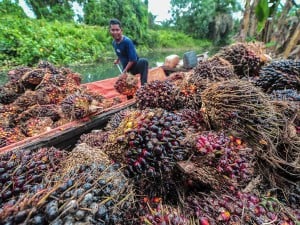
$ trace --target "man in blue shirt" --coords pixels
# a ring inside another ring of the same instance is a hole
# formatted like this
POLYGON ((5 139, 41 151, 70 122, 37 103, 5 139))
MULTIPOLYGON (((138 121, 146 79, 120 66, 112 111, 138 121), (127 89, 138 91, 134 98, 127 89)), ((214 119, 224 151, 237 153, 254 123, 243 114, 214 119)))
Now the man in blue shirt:
POLYGON ((112 44, 114 48, 116 54, 118 58, 114 61, 114 64, 119 64, 120 62, 123 68, 123 69, 122 73, 126 73, 129 72, 134 75, 136 74, 140 74, 141 76, 141 85, 143 85, 147 83, 148 71, 148 63, 147 59, 138 57, 135 46, 134 47, 133 41, 122 33, 122 28, 121 23, 119 20, 115 19, 111 19, 109 24, 110 26, 110 32, 114 40, 113 40, 112 44))

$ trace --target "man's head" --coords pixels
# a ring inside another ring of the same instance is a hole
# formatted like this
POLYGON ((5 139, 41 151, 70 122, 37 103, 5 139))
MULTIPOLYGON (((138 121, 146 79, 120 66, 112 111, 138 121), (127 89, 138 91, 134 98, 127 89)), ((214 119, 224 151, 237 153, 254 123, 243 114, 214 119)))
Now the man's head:
POLYGON ((110 32, 112 36, 115 40, 116 41, 118 42, 122 40, 122 31, 121 22, 117 19, 111 19, 109 25, 110 32))

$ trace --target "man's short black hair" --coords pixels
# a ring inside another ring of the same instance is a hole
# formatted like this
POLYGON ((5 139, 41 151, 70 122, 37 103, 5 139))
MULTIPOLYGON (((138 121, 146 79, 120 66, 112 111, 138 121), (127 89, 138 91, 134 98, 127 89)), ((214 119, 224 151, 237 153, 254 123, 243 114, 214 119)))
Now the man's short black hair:
POLYGON ((111 19, 109 23, 110 27, 112 25, 119 25, 121 28, 121 23, 118 19, 114 18, 115 19, 111 19))

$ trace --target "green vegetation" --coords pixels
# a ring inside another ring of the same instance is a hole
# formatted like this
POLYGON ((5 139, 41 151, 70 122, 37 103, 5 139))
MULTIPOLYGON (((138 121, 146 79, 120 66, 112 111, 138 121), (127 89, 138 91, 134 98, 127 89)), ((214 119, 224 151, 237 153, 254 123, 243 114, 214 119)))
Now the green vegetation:
MULTIPOLYGON (((10 15, 0 16, 0 68, 11 67, 22 65, 35 65, 40 60, 47 60, 57 65, 63 65, 85 63, 89 63, 102 60, 113 55, 111 44, 112 40, 108 31, 107 27, 96 26, 91 26, 83 24, 77 24, 73 22, 48 21, 43 19, 34 19, 24 18, 20 19, 15 16, 10 15)), ((211 42, 195 40, 188 36, 182 33, 169 30, 149 30, 144 39, 138 40, 138 50, 146 51, 150 51, 157 48, 168 48, 209 46, 211 42)))

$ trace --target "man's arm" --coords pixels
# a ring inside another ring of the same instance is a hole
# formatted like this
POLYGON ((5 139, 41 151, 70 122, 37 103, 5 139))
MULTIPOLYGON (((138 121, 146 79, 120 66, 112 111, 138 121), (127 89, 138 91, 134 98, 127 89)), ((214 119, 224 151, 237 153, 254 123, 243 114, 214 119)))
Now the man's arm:
POLYGON ((127 73, 135 62, 133 61, 129 61, 126 66, 123 70, 123 73, 127 73))

